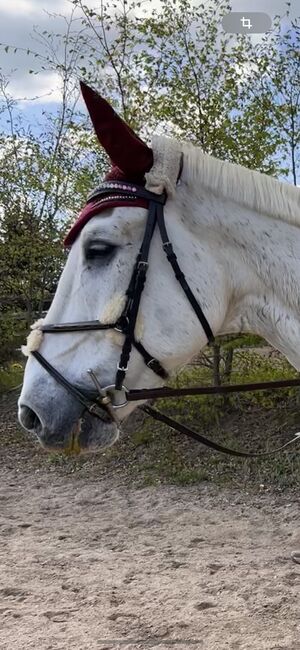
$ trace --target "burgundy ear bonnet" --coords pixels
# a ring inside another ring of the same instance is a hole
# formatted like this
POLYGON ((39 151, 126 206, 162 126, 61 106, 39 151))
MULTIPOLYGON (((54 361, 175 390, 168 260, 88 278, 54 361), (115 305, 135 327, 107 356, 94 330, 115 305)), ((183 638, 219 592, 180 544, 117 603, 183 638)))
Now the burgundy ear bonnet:
POLYGON ((144 185, 144 174, 150 170, 153 164, 153 152, 117 114, 107 101, 85 83, 81 82, 81 91, 99 141, 111 159, 112 167, 105 179, 107 186, 107 194, 96 197, 95 201, 91 199, 83 209, 64 240, 65 246, 71 246, 84 225, 94 216, 105 209, 120 206, 127 206, 132 205, 133 201, 117 195, 117 189, 129 189, 128 183, 133 184, 130 188, 133 194, 134 205, 140 207, 147 207, 147 201, 134 196, 134 184, 144 185))

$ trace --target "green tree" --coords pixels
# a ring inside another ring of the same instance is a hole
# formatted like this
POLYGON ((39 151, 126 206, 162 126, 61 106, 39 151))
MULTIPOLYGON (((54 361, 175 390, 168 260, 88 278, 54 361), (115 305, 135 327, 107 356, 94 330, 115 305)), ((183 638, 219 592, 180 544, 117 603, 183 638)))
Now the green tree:
POLYGON ((65 260, 65 252, 62 245, 63 237, 69 224, 84 203, 88 192, 95 180, 107 166, 106 157, 95 146, 95 153, 91 153, 93 148, 91 132, 86 130, 86 118, 73 106, 61 104, 56 115, 45 115, 43 127, 36 129, 26 127, 15 102, 10 98, 7 81, 1 80, 2 107, 9 125, 9 133, 4 128, 0 136, 1 153, 0 160, 0 323, 1 336, 0 359, 6 359, 24 337, 24 333, 33 320, 41 314, 45 303, 54 292, 65 260))

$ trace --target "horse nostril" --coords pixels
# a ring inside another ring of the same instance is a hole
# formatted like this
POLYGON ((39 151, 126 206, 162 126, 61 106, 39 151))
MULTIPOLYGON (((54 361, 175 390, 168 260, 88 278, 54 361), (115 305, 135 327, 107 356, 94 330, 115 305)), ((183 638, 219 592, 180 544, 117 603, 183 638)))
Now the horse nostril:
POLYGON ((21 404, 19 412, 19 420, 21 424, 25 429, 38 435, 42 432, 42 424, 37 414, 30 408, 21 404))

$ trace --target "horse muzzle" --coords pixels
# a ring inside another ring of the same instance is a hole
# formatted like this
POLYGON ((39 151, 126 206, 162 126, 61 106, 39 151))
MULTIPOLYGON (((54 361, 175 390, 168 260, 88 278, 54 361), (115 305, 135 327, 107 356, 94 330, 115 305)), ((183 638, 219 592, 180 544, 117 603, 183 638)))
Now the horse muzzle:
POLYGON ((35 435, 42 446, 48 451, 69 454, 94 453, 114 444, 119 436, 119 430, 117 422, 112 420, 104 413, 97 417, 85 410, 75 403, 64 405, 63 409, 56 409, 44 403, 42 406, 34 405, 22 399, 19 404, 18 416, 20 424, 30 433, 35 435))

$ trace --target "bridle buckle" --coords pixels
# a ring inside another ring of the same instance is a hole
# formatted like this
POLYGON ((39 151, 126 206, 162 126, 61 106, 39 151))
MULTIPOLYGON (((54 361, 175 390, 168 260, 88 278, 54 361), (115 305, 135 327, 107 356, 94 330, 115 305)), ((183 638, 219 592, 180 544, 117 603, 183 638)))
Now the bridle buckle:
POLYGON ((125 374, 128 370, 128 366, 124 367, 119 365, 118 363, 117 365, 117 370, 123 372, 125 372, 125 374))
POLYGON ((149 266, 149 262, 147 261, 140 260, 138 263, 138 269, 143 271, 146 272, 149 266))
POLYGON ((125 330, 129 323, 129 321, 128 316, 123 315, 125 316, 121 316, 116 324, 113 329, 118 332, 124 334, 125 330), (123 325, 122 323, 123 320, 123 325))
POLYGON ((157 363, 157 360, 155 358, 151 358, 146 364, 148 368, 149 367, 151 370, 153 366, 153 365, 157 363))

